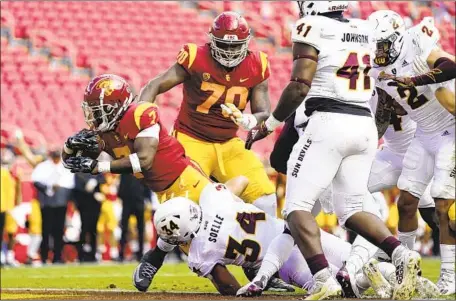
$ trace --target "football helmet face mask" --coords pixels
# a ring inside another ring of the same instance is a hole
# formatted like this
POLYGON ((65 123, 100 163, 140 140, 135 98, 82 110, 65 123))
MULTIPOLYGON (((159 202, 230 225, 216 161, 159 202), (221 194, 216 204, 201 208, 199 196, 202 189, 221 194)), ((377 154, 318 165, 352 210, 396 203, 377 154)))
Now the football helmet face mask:
POLYGON ((86 122, 92 130, 104 132, 112 130, 116 127, 122 116, 132 102, 134 97, 130 87, 126 80, 119 76, 111 74, 103 74, 92 79, 86 88, 82 105, 86 122))
POLYGON ((211 52, 214 59, 222 65, 229 68, 237 66, 244 60, 248 53, 248 45, 251 38, 251 31, 245 19, 240 14, 233 12, 224 12, 215 18, 208 34, 209 35, 211 52))
POLYGON ((399 56, 404 43, 405 24, 401 16, 394 11, 386 10, 380 10, 371 14, 368 19, 371 23, 374 29, 374 35, 376 42, 375 57, 374 62, 380 66, 386 66, 394 63, 399 56))
POLYGON ((199 205, 184 197, 177 197, 171 199, 160 205, 154 215, 154 223, 158 236, 166 242, 174 245, 185 244, 195 237, 202 223, 202 211, 199 205))
POLYGON ((316 15, 331 12, 342 11, 346 11, 348 8, 348 1, 297 1, 298 3, 301 18, 308 15, 316 15))

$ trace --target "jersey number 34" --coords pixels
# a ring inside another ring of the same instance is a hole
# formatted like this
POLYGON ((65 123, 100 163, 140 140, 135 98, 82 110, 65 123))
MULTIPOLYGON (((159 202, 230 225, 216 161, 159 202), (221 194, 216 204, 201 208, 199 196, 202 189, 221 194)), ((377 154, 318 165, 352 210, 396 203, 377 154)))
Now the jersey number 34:
MULTIPOLYGON (((255 262, 258 258, 260 254, 261 248, 258 242, 254 240, 249 239, 245 239, 240 242, 229 236, 226 252, 224 257, 230 259, 235 260, 238 255, 245 255, 245 261, 251 262, 255 262)), ((256 223, 259 221, 266 221, 266 216, 264 212, 253 213, 241 212, 237 214, 236 219, 245 233, 254 235, 256 231, 256 223)))

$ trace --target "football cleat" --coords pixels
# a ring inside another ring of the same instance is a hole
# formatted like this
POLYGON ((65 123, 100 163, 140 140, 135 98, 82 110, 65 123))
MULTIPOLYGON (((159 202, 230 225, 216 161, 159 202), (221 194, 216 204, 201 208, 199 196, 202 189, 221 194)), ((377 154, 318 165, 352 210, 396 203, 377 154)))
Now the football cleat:
POLYGON ((409 250, 409 249, 403 246, 398 246, 394 251, 392 255, 392 261, 396 268, 396 283, 393 292, 393 299, 400 300, 410 300, 415 290, 418 273, 420 269, 421 261, 421 256, 417 252, 409 250))
POLYGON ((276 277, 271 277, 271 278, 268 283, 265 290, 269 291, 280 292, 294 292, 295 290, 293 286, 287 283, 281 279, 276 277))
POLYGON ((320 271, 313 276, 314 283, 313 286, 309 291, 309 295, 304 300, 321 300, 339 298, 342 296, 342 289, 340 285, 337 281, 332 275, 329 269, 327 268, 320 271))
POLYGON ((385 278, 380 271, 378 265, 378 261, 372 258, 369 262, 364 265, 362 269, 364 274, 368 280, 370 285, 375 292, 380 298, 385 299, 391 299, 393 292, 393 288, 389 282, 385 278))
POLYGON ((260 280, 255 281, 255 280, 242 287, 237 291, 236 296, 249 297, 254 297, 261 296, 262 292, 264 291, 268 281, 266 276, 262 276, 260 280))
POLYGON ((338 282, 342 288, 342 296, 345 298, 360 298, 360 296, 357 287, 353 285, 355 280, 353 277, 353 282, 346 267, 346 262, 344 262, 344 263, 340 270, 336 273, 336 278, 338 282))
POLYGON ((445 295, 445 296, 449 295, 454 294, 456 293, 456 282, 455 273, 456 272, 445 269, 443 269, 442 268, 440 277, 437 283, 437 286, 439 290, 441 295, 445 295))
POLYGON ((146 292, 152 282, 153 277, 154 277, 158 270, 158 269, 149 263, 145 262, 141 262, 136 268, 133 274, 133 284, 139 291, 146 292))
POLYGON ((433 283, 433 282, 426 278, 418 276, 417 278, 416 293, 418 298, 425 299, 434 299, 440 296, 440 291, 436 284, 433 283))

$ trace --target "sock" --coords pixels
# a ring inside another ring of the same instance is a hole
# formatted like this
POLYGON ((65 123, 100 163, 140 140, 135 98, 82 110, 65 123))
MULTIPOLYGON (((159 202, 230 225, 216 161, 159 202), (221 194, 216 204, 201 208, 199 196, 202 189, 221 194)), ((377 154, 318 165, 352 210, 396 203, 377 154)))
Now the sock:
POLYGON ((398 240, 393 236, 388 236, 382 243, 381 242, 379 247, 391 258, 392 258, 392 254, 395 249, 401 245, 400 241, 398 240))
POLYGON ((257 274, 257 275, 253 281, 258 281, 264 277, 269 280, 271 276, 278 272, 285 262, 289 258, 294 246, 294 240, 291 235, 286 233, 282 233, 282 234, 273 239, 273 240, 269 246, 266 254, 263 259, 260 269, 257 274))
POLYGON ((450 245, 440 244, 441 264, 441 270, 445 269, 446 270, 450 271, 455 272, 455 266, 456 246, 454 245, 450 245))
POLYGON ((417 230, 413 230, 415 231, 407 232, 402 232, 398 231, 398 240, 404 245, 411 250, 415 249, 414 248, 414 244, 415 244, 417 230))
POLYGON ((15 254, 13 250, 9 250, 7 251, 6 262, 10 263, 15 261, 15 254))
POLYGON ((350 275, 356 275, 357 272, 362 269, 362 267, 377 251, 379 249, 364 238, 362 236, 358 235, 353 243, 349 258, 347 259, 346 266, 347 270, 350 275))
POLYGON ((31 234, 30 237, 30 243, 27 250, 27 256, 31 258, 35 258, 37 255, 38 250, 40 246, 42 240, 42 236, 38 234, 31 234))
POLYGON ((329 267, 329 265, 324 254, 318 254, 314 256, 307 259, 306 260, 312 275, 314 275, 320 271, 324 269, 329 267))

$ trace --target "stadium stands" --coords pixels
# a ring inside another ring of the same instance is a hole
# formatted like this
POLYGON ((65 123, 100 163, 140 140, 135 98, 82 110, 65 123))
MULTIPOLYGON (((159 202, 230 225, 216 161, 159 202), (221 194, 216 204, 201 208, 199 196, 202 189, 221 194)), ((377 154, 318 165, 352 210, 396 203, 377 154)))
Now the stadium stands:
MULTIPOLYGON (((2 51, 1 56, 1 99, 2 121, 23 128, 40 132, 48 142, 61 144, 67 136, 84 125, 82 113, 79 107, 84 88, 90 75, 110 72, 126 77, 137 91, 148 80, 172 64, 182 44, 189 42, 202 43, 206 41, 206 32, 214 15, 224 10, 236 10, 243 12, 253 28, 256 38, 250 47, 266 51, 271 57, 272 78, 270 82, 271 100, 275 104, 284 86, 288 81, 290 63, 288 46, 290 46, 289 30, 297 14, 294 3, 272 2, 200 1, 196 3, 160 2, 84 2, 80 1, 36 2, 1 2, 2 51)), ((350 11, 352 15, 365 18, 375 9, 388 8, 396 10, 405 16, 416 14, 415 22, 438 11, 444 11, 445 15, 437 21, 442 35, 442 46, 454 55, 454 28, 455 2, 450 2, 421 6, 406 1, 376 2, 362 1, 351 6, 350 11)), ((159 98, 162 109, 162 119, 169 128, 173 124, 181 98, 181 89, 174 89, 159 98)), ((262 142, 254 147, 261 154, 267 154, 273 146, 266 142, 262 142)))

